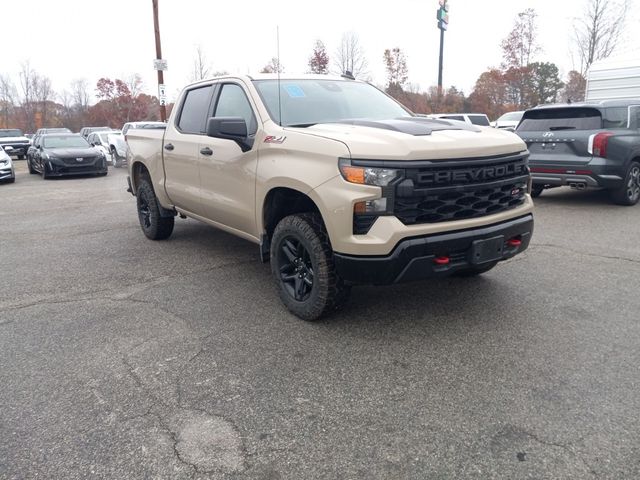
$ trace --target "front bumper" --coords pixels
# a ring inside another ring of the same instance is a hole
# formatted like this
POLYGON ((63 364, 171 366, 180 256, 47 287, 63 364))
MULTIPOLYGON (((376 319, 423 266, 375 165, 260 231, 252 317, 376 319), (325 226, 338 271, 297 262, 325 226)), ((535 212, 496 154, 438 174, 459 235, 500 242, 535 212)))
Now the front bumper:
POLYGON ((89 161, 79 162, 75 165, 60 158, 54 158, 45 161, 48 176, 68 176, 79 175, 102 174, 109 172, 106 158, 102 158, 89 161))
POLYGON ((360 256, 335 253, 334 258, 338 275, 347 282, 359 284, 375 284, 379 285, 406 282, 441 276, 448 276, 458 271, 481 265, 474 262, 472 252, 475 241, 494 239, 503 236, 504 244, 499 258, 493 259, 489 262, 506 260, 522 252, 528 247, 533 231, 533 216, 529 214, 515 219, 484 227, 409 238, 400 241, 388 256, 360 256), (447 256, 451 260, 445 265, 436 263, 436 258, 447 256), (520 241, 520 245, 514 247, 507 244, 507 240, 515 238, 520 241))
POLYGON ((30 146, 30 144, 15 144, 7 143, 5 144, 1 144, 5 150, 7 154, 13 156, 22 155, 26 155, 27 151, 30 146), (12 150, 6 150, 6 147, 12 147, 12 150))
POLYGON ((0 181, 8 180, 16 177, 13 169, 10 167, 8 168, 0 168, 0 181))
POLYGON ((560 162, 549 162, 539 163, 534 160, 530 160, 529 166, 531 171, 532 182, 537 185, 554 186, 561 186, 577 184, 581 184, 587 187, 611 188, 615 188, 621 185, 625 176, 624 166, 617 164, 612 164, 609 160, 595 156, 590 162, 578 165, 560 162))

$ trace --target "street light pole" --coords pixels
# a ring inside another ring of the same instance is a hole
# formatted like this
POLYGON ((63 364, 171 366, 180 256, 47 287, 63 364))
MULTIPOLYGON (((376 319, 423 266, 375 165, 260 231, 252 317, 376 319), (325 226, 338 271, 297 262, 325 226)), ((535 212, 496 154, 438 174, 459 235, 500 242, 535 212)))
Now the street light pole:
POLYGON ((443 56, 444 34, 445 30, 440 28, 440 40, 439 59, 438 82, 438 95, 440 96, 442 91, 443 85, 443 56))
POLYGON ((447 30, 449 21, 449 4, 448 0, 439 0, 439 7, 437 11, 438 28, 440 29, 440 40, 439 57, 438 80, 437 108, 439 109, 443 93, 443 63, 444 41, 444 32, 447 30))
MULTIPOLYGON (((154 27, 155 37, 156 55, 156 59, 161 60, 162 56, 160 36, 159 26, 158 7, 158 0, 152 0, 153 7, 154 27)), ((158 82, 158 87, 159 91, 164 84, 163 71, 161 68, 157 68, 158 82)), ((166 122, 166 107, 163 100, 160 101, 160 113, 161 121, 166 122)))

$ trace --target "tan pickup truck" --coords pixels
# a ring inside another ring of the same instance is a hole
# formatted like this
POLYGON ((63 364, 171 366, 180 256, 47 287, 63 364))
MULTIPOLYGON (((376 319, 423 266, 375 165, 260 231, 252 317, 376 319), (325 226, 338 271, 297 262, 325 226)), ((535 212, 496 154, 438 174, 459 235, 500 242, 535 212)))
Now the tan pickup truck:
POLYGON ((513 133, 456 122, 415 116, 400 104, 370 84, 343 77, 315 76, 261 76, 222 77, 190 85, 183 90, 164 129, 138 129, 127 133, 130 190, 137 198, 138 215, 144 235, 157 241, 171 236, 176 214, 191 217, 258 244, 263 261, 269 260, 279 294, 288 309, 305 320, 316 320, 344 303, 353 284, 391 284, 436 276, 480 274, 527 248, 534 228, 526 145, 513 133))

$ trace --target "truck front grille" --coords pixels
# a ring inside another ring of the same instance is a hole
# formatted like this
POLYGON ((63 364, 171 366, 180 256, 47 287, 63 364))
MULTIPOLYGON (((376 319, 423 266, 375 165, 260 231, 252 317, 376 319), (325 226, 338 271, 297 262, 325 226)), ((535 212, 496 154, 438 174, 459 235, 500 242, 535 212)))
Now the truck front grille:
POLYGON ((62 159, 65 165, 81 167, 89 165, 93 165, 98 158, 99 157, 90 156, 88 157, 78 157, 64 158, 62 159), (82 160, 77 160, 77 158, 82 158, 82 160))
POLYGON ((396 184, 393 206, 393 214, 406 225, 439 222, 474 218, 498 213, 518 207, 524 203, 528 180, 527 155, 512 155, 504 157, 462 161, 427 162, 427 165, 405 169, 403 180, 396 184))

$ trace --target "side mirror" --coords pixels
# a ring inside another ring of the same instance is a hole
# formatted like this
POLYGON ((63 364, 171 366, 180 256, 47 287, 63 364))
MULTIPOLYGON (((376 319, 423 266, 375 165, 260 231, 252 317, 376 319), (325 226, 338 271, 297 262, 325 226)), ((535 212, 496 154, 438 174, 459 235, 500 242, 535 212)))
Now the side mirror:
POLYGON ((207 127, 206 132, 208 136, 216 138, 228 139, 236 141, 241 148, 244 153, 253 147, 253 139, 248 137, 248 129, 245 119, 241 117, 210 117, 207 122, 207 127))

